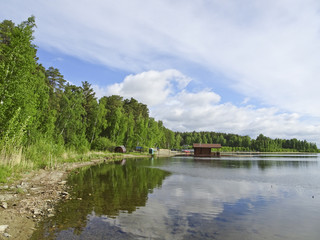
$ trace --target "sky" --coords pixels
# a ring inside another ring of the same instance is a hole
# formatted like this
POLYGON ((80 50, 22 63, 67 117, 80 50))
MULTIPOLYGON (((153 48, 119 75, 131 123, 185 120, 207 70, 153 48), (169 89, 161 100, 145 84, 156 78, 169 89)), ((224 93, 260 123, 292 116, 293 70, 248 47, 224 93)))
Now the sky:
POLYGON ((31 0, 0 0, 0 20, 8 19, 18 24, 32 15, 36 17, 35 42, 38 48, 39 61, 47 68, 51 66, 58 68, 67 81, 80 86, 82 81, 89 81, 99 98, 116 94, 129 98, 134 98, 148 106, 150 110, 150 116, 163 121, 166 127, 175 131, 210 131, 241 134, 255 138, 261 133, 272 138, 298 139, 314 142, 320 147, 320 80, 320 0, 225 0, 116 0, 57 0, 53 1, 31 0))

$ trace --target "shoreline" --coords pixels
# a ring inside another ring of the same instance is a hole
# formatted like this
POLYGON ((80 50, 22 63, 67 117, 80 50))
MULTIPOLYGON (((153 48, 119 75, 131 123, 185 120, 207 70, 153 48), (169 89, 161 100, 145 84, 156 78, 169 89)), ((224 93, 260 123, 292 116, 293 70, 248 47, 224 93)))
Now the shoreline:
POLYGON ((47 217, 54 216, 55 212, 55 206, 59 201, 68 199, 69 197, 68 189, 66 180, 69 174, 75 169, 100 164, 104 162, 109 163, 118 159, 150 157, 150 155, 143 155, 123 154, 123 155, 107 158, 95 159, 85 162, 65 163, 59 164, 55 169, 43 169, 33 170, 23 174, 19 180, 9 184, 0 184, 0 240, 9 239, 14 239, 25 240, 30 239, 37 226, 37 223, 47 217))

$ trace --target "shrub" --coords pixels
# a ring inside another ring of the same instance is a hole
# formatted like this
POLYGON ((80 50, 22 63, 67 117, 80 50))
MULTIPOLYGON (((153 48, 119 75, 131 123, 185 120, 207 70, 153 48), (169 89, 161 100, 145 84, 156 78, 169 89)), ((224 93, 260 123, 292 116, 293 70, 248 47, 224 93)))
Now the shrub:
POLYGON ((102 151, 111 150, 113 148, 114 144, 114 143, 109 140, 108 138, 104 137, 101 137, 97 138, 93 141, 91 145, 91 149, 94 150, 102 151))
POLYGON ((20 122, 20 118, 19 120, 21 110, 22 109, 18 108, 15 113, 13 117, 10 120, 8 126, 2 139, 0 139, 0 164, 13 166, 21 163, 23 158, 22 153, 23 145, 22 143, 25 136, 25 131, 27 124, 29 120, 29 116, 24 122, 20 122))
POLYGON ((44 168, 49 166, 52 167, 62 155, 65 151, 63 145, 57 144, 52 142, 45 139, 44 139, 39 138, 34 144, 27 146, 24 150, 25 159, 28 165, 32 165, 36 167, 44 168))

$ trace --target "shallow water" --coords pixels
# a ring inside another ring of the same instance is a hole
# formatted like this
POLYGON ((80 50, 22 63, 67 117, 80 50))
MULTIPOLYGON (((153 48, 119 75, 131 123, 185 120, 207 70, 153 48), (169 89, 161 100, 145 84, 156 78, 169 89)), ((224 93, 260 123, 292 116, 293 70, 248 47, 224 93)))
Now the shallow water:
POLYGON ((81 169, 70 176, 68 182, 73 189, 71 193, 72 199, 58 204, 56 216, 45 220, 34 234, 32 239, 291 239, 320 239, 320 174, 319 155, 282 154, 272 155, 266 154, 240 157, 232 156, 213 159, 207 158, 179 157, 152 159, 130 159, 114 164, 105 164, 81 169))

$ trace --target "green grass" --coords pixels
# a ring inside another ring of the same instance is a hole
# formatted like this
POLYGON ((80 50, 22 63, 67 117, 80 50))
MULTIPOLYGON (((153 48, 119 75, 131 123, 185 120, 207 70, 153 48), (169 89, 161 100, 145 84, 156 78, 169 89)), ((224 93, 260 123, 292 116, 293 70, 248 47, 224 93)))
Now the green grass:
MULTIPOLYGON (((5 183, 14 179, 18 179, 22 172, 23 173, 30 170, 45 169, 55 169, 60 165, 64 163, 86 162, 97 159, 107 159, 109 160, 123 157, 124 154, 120 153, 116 153, 105 151, 88 151, 84 152, 73 149, 67 149, 62 145, 57 144, 49 142, 44 139, 39 139, 37 142, 31 145, 23 147, 20 155, 19 156, 19 160, 14 162, 16 164, 0 164, 0 183, 5 183)), ((142 155, 147 153, 133 152, 129 152, 129 154, 136 155, 142 155)), ((9 159, 8 163, 13 162, 9 159)), ((0 155, 1 158, 1 152, 0 155)))
POLYGON ((6 166, 0 165, 0 183, 6 183, 9 176, 10 177, 12 174, 12 169, 10 167, 6 166))
POLYGON ((149 155, 149 153, 147 152, 128 152, 128 154, 135 155, 149 155))

